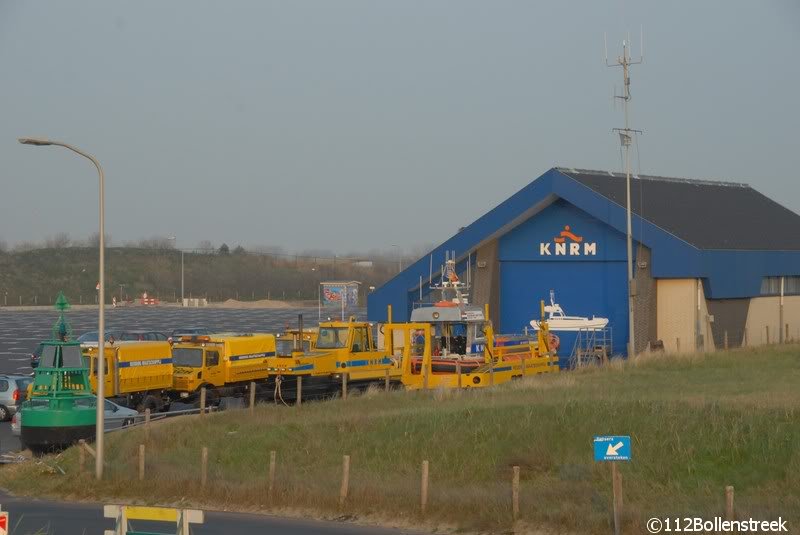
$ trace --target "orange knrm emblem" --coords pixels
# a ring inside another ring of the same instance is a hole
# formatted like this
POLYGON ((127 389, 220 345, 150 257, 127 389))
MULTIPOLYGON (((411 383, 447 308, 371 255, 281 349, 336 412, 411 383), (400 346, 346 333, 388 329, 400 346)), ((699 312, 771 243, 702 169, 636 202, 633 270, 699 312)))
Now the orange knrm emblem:
POLYGON ((573 242, 580 243, 584 239, 580 236, 578 236, 570 231, 570 226, 566 225, 563 231, 560 232, 560 237, 555 237, 554 240, 555 243, 565 243, 566 238, 570 238, 573 242))

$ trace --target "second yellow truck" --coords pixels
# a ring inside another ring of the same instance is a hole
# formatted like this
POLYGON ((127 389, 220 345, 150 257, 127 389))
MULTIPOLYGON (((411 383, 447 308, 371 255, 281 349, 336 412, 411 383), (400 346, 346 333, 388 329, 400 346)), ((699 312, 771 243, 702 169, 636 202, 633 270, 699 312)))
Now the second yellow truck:
POLYGON ((196 400, 202 387, 206 388, 207 402, 211 405, 217 404, 222 397, 240 394, 253 381, 260 383, 266 380, 268 373, 267 359, 276 356, 276 339, 274 335, 255 333, 224 333, 184 337, 175 343, 172 350, 174 368, 171 398, 190 402, 196 400))

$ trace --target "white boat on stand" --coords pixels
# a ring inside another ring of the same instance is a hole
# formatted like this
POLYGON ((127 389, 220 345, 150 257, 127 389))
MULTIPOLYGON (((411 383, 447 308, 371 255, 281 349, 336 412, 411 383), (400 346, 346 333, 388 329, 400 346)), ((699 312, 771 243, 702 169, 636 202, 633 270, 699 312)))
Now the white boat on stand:
MULTIPOLYGON (((550 291, 550 305, 546 305, 544 309, 547 316, 547 323, 551 331, 584 331, 601 330, 605 328, 609 322, 608 318, 597 317, 593 316, 592 318, 575 316, 567 316, 561 306, 555 302, 554 291, 550 291)), ((533 320, 529 323, 535 330, 539 330, 539 320, 533 320)))

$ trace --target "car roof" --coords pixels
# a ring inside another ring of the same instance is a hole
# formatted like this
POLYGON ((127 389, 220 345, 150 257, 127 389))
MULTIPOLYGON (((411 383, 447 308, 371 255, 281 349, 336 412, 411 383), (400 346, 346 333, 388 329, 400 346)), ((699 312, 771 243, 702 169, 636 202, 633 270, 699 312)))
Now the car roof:
POLYGON ((139 329, 124 329, 126 330, 122 330, 123 334, 135 334, 156 333, 163 334, 162 332, 157 330, 139 329))

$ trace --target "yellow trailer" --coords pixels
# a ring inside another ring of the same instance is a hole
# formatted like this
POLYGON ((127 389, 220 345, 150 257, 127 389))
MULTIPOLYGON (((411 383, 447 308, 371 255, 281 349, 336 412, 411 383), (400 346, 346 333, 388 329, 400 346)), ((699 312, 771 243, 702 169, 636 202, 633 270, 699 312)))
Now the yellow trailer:
POLYGON ((276 355, 276 339, 274 335, 257 333, 224 333, 218 334, 182 337, 172 348, 174 362, 173 387, 173 398, 194 400, 203 386, 207 390, 208 404, 216 404, 221 397, 240 394, 253 381, 257 383, 265 381, 268 375, 267 359, 276 355))
MULTIPOLYGON (((105 363, 105 396, 118 404, 142 411, 148 408, 152 411, 160 411, 169 406, 168 391, 172 388, 173 376, 173 363, 170 344, 165 341, 124 341, 113 343, 106 343, 104 351, 105 363)), ((97 391, 97 360, 98 348, 94 347, 84 350, 84 357, 90 370, 90 381, 93 393, 97 391)))
POLYGON ((402 382, 405 387, 410 390, 444 388, 482 388, 504 383, 514 379, 544 373, 559 372, 558 359, 553 351, 539 351, 547 345, 546 333, 540 335, 537 347, 530 343, 496 347, 490 325, 486 329, 487 344, 484 363, 478 367, 461 369, 461 360, 454 361, 455 372, 434 372, 432 350, 437 342, 433 325, 429 323, 411 323, 393 324, 384 324, 384 333, 387 339, 396 341, 403 346, 397 349, 401 356, 402 382), (421 359, 421 366, 413 365, 421 359))

